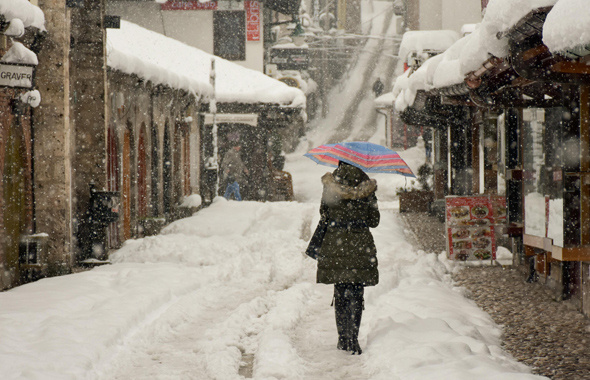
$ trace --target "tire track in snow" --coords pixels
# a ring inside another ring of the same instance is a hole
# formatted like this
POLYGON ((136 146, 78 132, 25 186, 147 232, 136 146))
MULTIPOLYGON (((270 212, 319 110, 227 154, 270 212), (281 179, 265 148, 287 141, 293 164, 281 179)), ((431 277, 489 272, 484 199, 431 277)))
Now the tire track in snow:
MULTIPOLYGON (((227 368, 231 369, 229 361, 241 355, 239 344, 226 352, 221 352, 225 347, 212 347, 209 334, 232 318, 236 318, 236 309, 250 309, 246 312, 248 319, 260 309, 260 295, 265 293, 264 285, 260 285, 254 288, 250 286, 236 286, 232 284, 207 286, 179 298, 153 321, 134 336, 134 339, 120 349, 118 354, 97 378, 104 379, 191 379, 230 379, 229 374, 222 371, 218 372, 221 377, 212 376, 213 368, 219 367, 219 361, 227 363, 227 368), (220 292, 226 296, 222 299, 215 298, 220 292)), ((238 338, 228 332, 228 339, 240 342, 238 338)))

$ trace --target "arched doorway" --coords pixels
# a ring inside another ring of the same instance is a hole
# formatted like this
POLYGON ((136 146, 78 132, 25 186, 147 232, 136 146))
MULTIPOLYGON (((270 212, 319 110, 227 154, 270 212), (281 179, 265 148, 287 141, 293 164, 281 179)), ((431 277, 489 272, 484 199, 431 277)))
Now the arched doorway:
POLYGON ((148 173, 147 168, 146 139, 146 127, 144 123, 142 123, 139 134, 138 143, 137 179, 138 193, 138 218, 144 218, 148 216, 148 196, 147 177, 148 173))
MULTIPOLYGON (((107 191, 120 192, 120 169, 118 152, 119 152, 116 135, 115 127, 112 123, 109 127, 107 135, 107 191)), ((107 228, 107 243, 109 250, 120 247, 119 228, 118 230, 119 222, 112 222, 107 228)))
POLYGON ((164 132, 163 151, 162 164, 163 186, 163 210, 165 215, 167 216, 170 214, 172 205, 172 193, 173 189, 172 178, 172 143, 170 133, 170 127, 167 121, 164 132))
POLYGON ((182 152, 183 150, 183 195, 187 196, 191 194, 191 165, 190 158, 191 154, 190 147, 190 134, 188 125, 185 125, 185 128, 183 130, 183 135, 182 139, 183 143, 182 152))
POLYGON ((151 216, 159 216, 160 211, 159 202, 159 194, 160 172, 159 158, 160 154, 160 146, 159 144, 160 140, 158 130, 158 125, 154 123, 151 126, 151 216))
POLYGON ((131 129, 129 125, 124 132, 123 138, 122 161, 122 187, 121 191, 122 215, 122 229, 123 239, 127 240, 132 237, 131 228, 131 210, 132 212, 131 185, 132 181, 131 176, 131 162, 132 142, 131 129))

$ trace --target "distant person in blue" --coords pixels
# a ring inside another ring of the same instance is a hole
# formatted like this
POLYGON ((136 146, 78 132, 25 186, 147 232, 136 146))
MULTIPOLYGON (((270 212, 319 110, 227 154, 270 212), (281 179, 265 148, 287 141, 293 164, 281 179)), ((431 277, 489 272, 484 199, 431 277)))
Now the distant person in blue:
POLYGON ((232 196, 236 201, 243 201, 240 192, 240 185, 245 179, 245 175, 248 174, 248 170, 242 160, 240 154, 241 147, 236 144, 226 152, 221 163, 221 170, 224 182, 227 186, 224 195, 224 197, 229 200, 232 196))

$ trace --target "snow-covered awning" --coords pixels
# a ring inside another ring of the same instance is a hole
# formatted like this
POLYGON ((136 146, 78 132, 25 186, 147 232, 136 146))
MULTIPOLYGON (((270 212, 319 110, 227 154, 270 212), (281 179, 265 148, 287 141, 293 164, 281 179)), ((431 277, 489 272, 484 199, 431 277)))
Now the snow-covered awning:
POLYGON ((403 61, 410 52, 422 53, 428 51, 439 52, 443 52, 459 39, 459 34, 452 30, 421 30, 419 31, 409 31, 403 34, 402 40, 400 46, 398 55, 403 61))
MULTIPOLYGON (((396 110, 401 111, 412 105, 418 90, 429 90, 453 86, 464 83, 466 76, 482 67, 491 57, 504 58, 508 55, 508 39, 497 37, 512 28, 516 23, 533 10, 544 7, 552 6, 558 0, 523 0, 519 1, 507 0, 491 0, 488 5, 485 14, 481 23, 477 25, 474 31, 457 41, 443 53, 428 60, 415 72, 398 78, 393 92, 396 97, 396 110)), ((577 1, 575 0, 559 0, 563 1, 577 1)), ((586 0, 576 0, 582 3, 586 0)))
POLYGON ((590 54, 590 48, 587 47, 590 45, 590 5, 588 0, 559 0, 548 14, 543 27, 543 43, 553 52, 563 52, 569 50, 584 49, 586 54, 590 54))
POLYGON ((130 74, 134 74, 158 84, 164 84, 174 88, 183 89, 208 98, 212 98, 213 90, 209 82, 212 57, 216 62, 216 101, 220 103, 271 104, 293 107, 305 107, 305 94, 301 90, 291 87, 260 72, 246 68, 226 60, 207 53, 176 40, 146 29, 121 19, 121 29, 107 29, 107 63, 109 67, 130 74))
POLYGON ((381 108, 379 109, 386 108, 391 108, 395 99, 392 92, 388 92, 378 97, 374 100, 374 104, 376 108, 381 108))
POLYGON ((484 22, 498 32, 506 32, 511 28, 530 12, 536 9, 546 7, 553 6, 558 0, 490 0, 486 9, 484 17, 484 22))
POLYGON ((4 16, 5 20, 10 22, 15 19, 19 19, 23 24, 25 28, 32 26, 40 30, 45 31, 45 18, 43 13, 40 8, 32 4, 27 0, 0 0, 0 15, 4 16))

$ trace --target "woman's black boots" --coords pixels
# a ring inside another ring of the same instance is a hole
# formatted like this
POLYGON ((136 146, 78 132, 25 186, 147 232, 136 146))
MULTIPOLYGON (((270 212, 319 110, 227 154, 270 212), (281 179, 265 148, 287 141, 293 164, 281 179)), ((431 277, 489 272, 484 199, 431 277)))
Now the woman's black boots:
POLYGON ((364 288, 362 285, 348 284, 335 284, 335 291, 334 295, 335 305, 336 324, 339 337, 338 340, 337 348, 342 350, 349 351, 353 354, 361 355, 362 351, 358 342, 358 336, 361 320, 363 308, 363 300, 364 288))
POLYGON ((342 284, 335 285, 334 300, 335 314, 336 320, 336 324, 338 335, 338 342, 337 347, 338 349, 348 351, 349 349, 349 329, 350 319, 348 309, 348 303, 344 296, 345 289, 341 286, 342 284))
POLYGON ((356 294, 351 300, 350 305, 350 314, 351 318, 350 325, 350 338, 349 351, 353 354, 361 355, 362 351, 358 341, 358 337, 361 321, 363 309, 363 301, 362 286, 360 295, 356 294))

